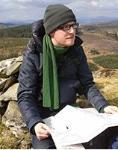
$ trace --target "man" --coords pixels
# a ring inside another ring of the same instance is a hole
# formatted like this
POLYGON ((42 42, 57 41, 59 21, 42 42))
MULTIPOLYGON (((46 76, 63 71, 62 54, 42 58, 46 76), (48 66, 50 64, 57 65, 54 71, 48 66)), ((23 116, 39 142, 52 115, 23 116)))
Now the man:
POLYGON ((96 109, 100 112, 111 113, 118 112, 118 108, 115 106, 109 106, 108 102, 104 98, 96 87, 93 79, 91 71, 89 70, 85 54, 81 45, 82 41, 76 34, 78 27, 75 16, 72 11, 72 10, 63 5, 58 4, 54 5, 49 5, 46 10, 44 15, 43 22, 42 20, 36 23, 33 28, 33 37, 28 45, 26 52, 24 53, 24 57, 22 65, 20 69, 19 78, 18 100, 18 104, 28 127, 32 135, 32 142, 33 148, 39 148, 41 149, 56 148, 50 135, 50 129, 43 121, 44 118, 54 115, 65 106, 68 104, 74 104, 76 100, 76 93, 79 93, 80 85, 83 89, 83 93, 86 97, 96 109))

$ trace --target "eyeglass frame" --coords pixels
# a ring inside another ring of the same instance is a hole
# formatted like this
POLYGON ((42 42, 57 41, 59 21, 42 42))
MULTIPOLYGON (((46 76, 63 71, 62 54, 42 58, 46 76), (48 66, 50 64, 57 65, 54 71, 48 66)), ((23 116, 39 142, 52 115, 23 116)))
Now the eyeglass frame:
POLYGON ((79 23, 76 23, 76 22, 72 24, 64 24, 58 27, 58 29, 62 30, 66 32, 69 32, 71 28, 71 27, 76 30, 78 29, 79 25, 79 23))

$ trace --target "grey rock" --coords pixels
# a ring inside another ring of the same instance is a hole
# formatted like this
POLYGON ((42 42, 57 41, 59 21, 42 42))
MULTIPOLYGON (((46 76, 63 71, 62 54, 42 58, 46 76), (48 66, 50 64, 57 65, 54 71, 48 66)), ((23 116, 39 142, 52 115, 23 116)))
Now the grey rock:
POLYGON ((3 89, 5 84, 7 80, 6 78, 0 78, 0 91, 3 89))
POLYGON ((6 70, 6 75, 9 76, 18 72, 19 70, 19 68, 22 62, 22 58, 23 60, 22 56, 19 56, 19 57, 15 59, 15 60, 6 70))
POLYGON ((0 64, 0 77, 3 78, 9 77, 11 75, 16 73, 16 71, 17 73, 22 62, 23 58, 24 57, 20 56, 17 58, 13 58, 1 61, 0 64))
POLYGON ((1 95, 0 96, 0 101, 4 101, 17 100, 17 95, 18 83, 17 83, 13 85, 6 91, 6 92, 1 95))
POLYGON ((10 58, 12 59, 7 59, 0 62, 0 77, 5 78, 3 77, 7 77, 6 72, 7 71, 6 68, 9 68, 11 64, 15 61, 15 58, 10 58))
POLYGON ((24 122, 22 118, 22 116, 20 112, 16 101, 10 101, 8 105, 8 107, 5 113, 2 118, 2 123, 11 130, 12 133, 17 137, 21 136, 21 137, 28 132, 27 127, 26 129, 26 124, 24 122))

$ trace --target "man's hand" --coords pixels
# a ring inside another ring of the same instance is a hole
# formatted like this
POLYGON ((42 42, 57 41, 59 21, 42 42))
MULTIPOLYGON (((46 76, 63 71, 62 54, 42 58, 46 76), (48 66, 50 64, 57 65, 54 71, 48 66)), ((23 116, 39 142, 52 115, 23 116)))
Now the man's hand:
POLYGON ((46 124, 42 123, 37 123, 34 128, 37 138, 40 140, 48 138, 50 134, 50 130, 51 130, 46 124))
POLYGON ((118 114, 118 107, 116 106, 111 106, 113 105, 109 106, 106 106, 104 109, 104 113, 112 114, 117 112, 118 114))

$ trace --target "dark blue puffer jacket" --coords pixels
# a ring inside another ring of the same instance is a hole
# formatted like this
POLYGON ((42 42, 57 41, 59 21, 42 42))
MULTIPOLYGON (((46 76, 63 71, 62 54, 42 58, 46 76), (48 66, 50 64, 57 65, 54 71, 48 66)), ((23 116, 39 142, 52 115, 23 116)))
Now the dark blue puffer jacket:
MULTIPOLYGON (((39 21, 35 23, 34 22, 33 30, 33 34, 32 38, 29 42, 23 58, 23 62, 20 69, 19 78, 18 98, 18 104, 20 108, 22 114, 30 131, 32 132, 32 129, 36 123, 41 122, 43 117, 44 118, 50 115, 53 110, 51 110, 47 108, 43 108, 42 105, 42 93, 41 95, 42 87, 42 40, 45 33, 42 20, 39 21)), ((91 103, 99 112, 101 108, 102 108, 108 105, 108 104, 94 84, 92 74, 88 67, 87 60, 85 54, 81 45, 82 44, 82 40, 78 37, 77 36, 75 42, 74 46, 70 47, 68 51, 64 54, 57 58, 57 65, 59 82, 60 96, 60 108, 68 104, 72 104, 75 102, 76 98, 76 93, 78 93, 81 86, 83 89, 83 93, 91 103)))

